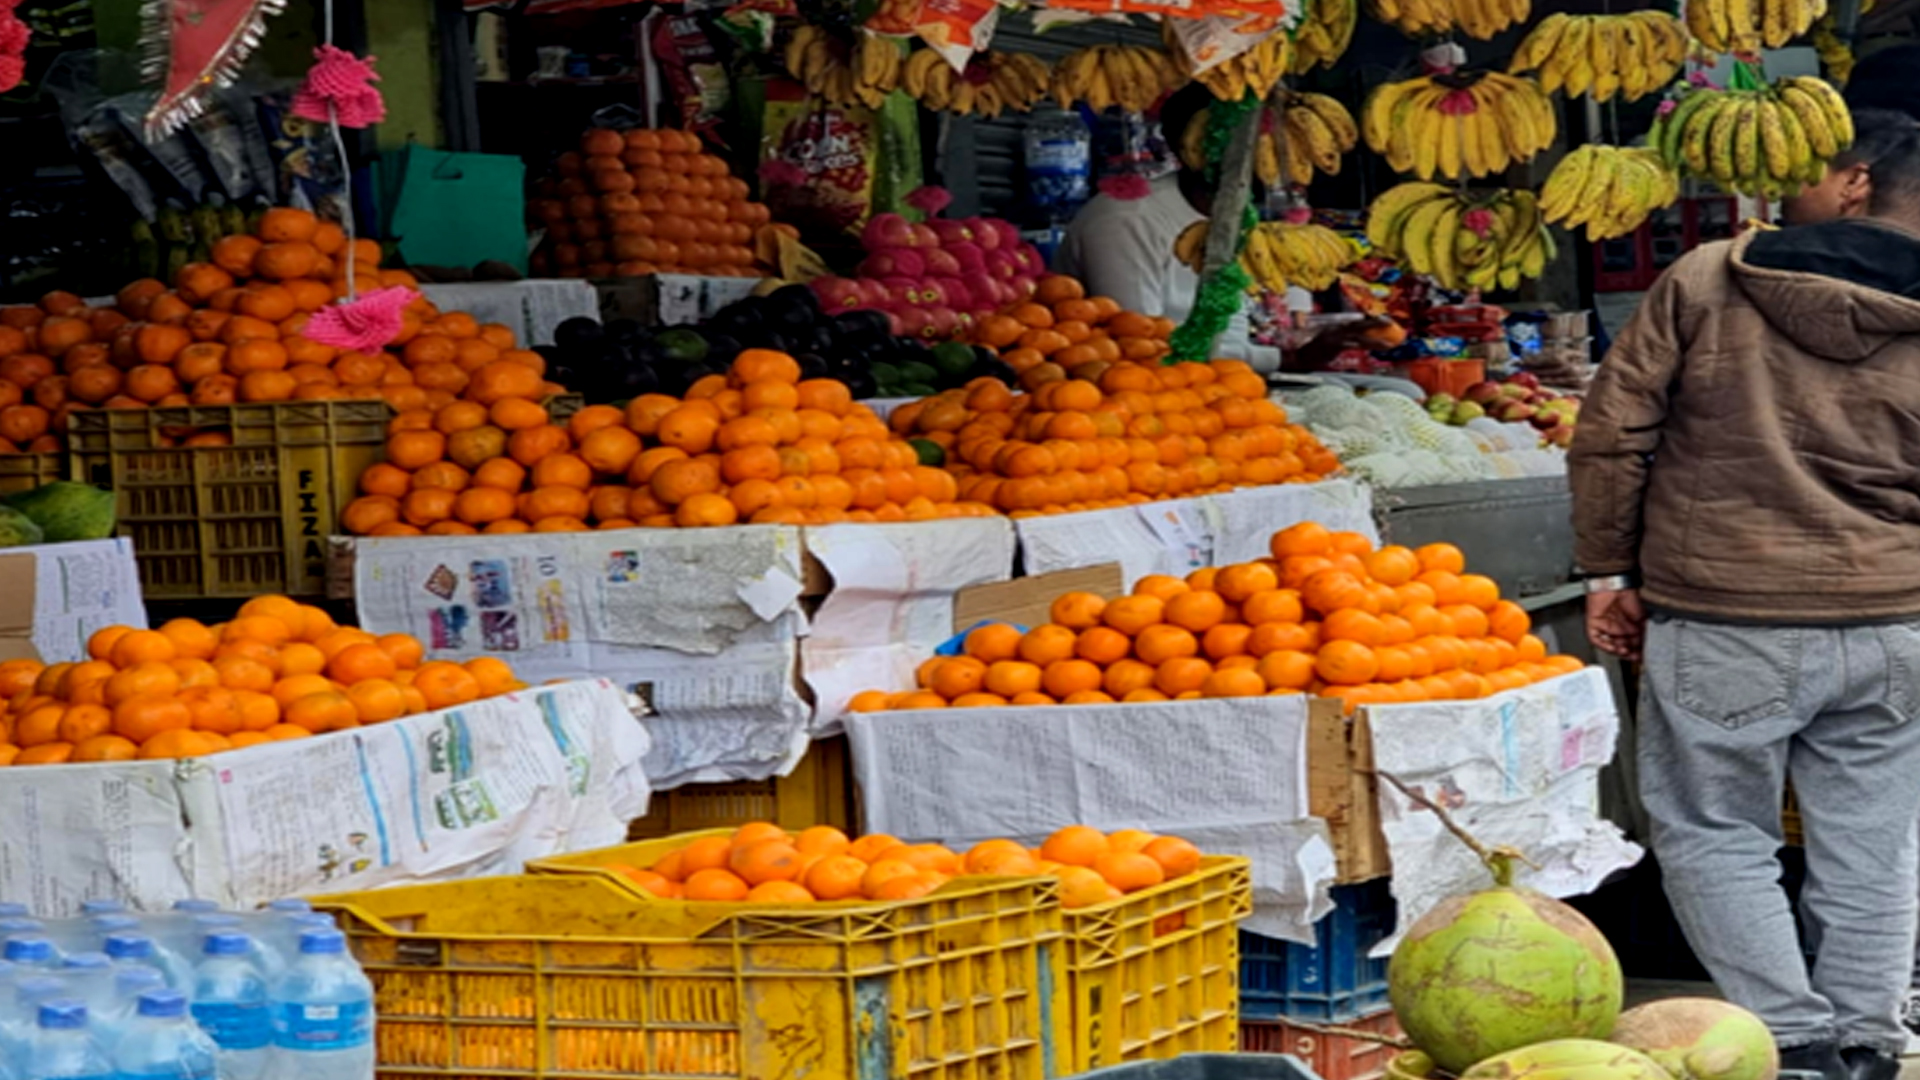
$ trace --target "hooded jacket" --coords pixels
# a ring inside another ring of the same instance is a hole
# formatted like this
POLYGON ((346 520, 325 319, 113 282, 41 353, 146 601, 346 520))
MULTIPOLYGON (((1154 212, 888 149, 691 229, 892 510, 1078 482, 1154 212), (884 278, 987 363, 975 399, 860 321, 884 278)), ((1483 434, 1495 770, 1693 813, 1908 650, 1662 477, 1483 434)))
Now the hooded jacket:
POLYGON ((1851 219, 1708 244, 1682 257, 1658 280, 1607 356, 1583 405, 1570 457, 1578 563, 1587 573, 1639 573, 1643 597, 1653 608, 1710 620, 1808 625, 1905 620, 1920 615, 1920 236, 1885 222, 1851 219))

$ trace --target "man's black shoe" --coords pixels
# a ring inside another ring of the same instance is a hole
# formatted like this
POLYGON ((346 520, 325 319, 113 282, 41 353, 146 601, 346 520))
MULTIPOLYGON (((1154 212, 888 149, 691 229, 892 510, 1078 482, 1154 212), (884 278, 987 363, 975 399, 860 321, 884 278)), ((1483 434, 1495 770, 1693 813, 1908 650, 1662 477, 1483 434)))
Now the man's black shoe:
POLYGON ((1851 1080, 1897 1080, 1901 1066, 1900 1059, 1889 1053, 1868 1047, 1849 1047, 1841 1053, 1851 1080))
POLYGON ((1780 1049, 1780 1070, 1783 1080, 1855 1080, 1835 1041, 1824 1041, 1780 1049), (1800 1077, 1788 1077, 1788 1073, 1799 1073, 1800 1077))

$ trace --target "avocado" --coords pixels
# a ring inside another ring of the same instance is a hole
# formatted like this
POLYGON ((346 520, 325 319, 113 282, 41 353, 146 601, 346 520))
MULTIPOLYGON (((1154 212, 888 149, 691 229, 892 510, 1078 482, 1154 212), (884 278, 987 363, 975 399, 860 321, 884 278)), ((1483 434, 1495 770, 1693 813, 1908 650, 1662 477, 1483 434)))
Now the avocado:
POLYGON ((570 350, 580 346, 599 342, 606 336, 604 327, 596 320, 586 317, 574 317, 566 320, 557 325, 554 332, 555 344, 561 348, 570 350))
POLYGON ((975 366, 976 358, 972 347, 964 343, 952 341, 940 343, 931 349, 932 366, 943 375, 950 377, 962 375, 970 371, 975 366))
POLYGON ((938 379, 938 370, 930 364, 915 360, 899 365, 898 369, 905 380, 918 384, 925 384, 929 386, 938 379))
POLYGON ((918 464, 937 468, 945 466, 946 457, 944 449, 938 444, 927 439, 916 438, 909 441, 914 449, 918 458, 918 464))
POLYGON ((699 364, 707 358, 710 344, 699 332, 683 327, 674 327, 661 332, 656 339, 665 352, 666 358, 676 364, 699 364))

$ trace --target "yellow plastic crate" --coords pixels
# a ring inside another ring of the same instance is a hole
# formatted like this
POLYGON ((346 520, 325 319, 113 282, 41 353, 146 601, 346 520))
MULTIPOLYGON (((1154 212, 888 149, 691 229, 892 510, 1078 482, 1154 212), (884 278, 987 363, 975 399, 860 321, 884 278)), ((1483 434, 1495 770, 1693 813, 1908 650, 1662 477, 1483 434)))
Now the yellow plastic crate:
POLYGON ((1239 1027, 1239 922, 1252 912, 1249 861, 1237 856, 1207 856, 1196 873, 1109 903, 1064 912, 1070 1009, 1061 1027, 1062 1042, 1073 1050, 1065 1071, 1077 1073, 1138 1060, 1170 1058, 1185 1053, 1235 1051, 1239 1027))
POLYGON ((0 497, 32 489, 47 483, 67 479, 65 455, 60 453, 0 453, 0 497))
POLYGON ((821 823, 849 830, 853 817, 847 742, 844 735, 815 741, 791 775, 764 780, 693 784, 654 794, 647 816, 631 823, 628 836, 634 841, 722 827, 735 827, 751 821, 769 821, 793 832, 821 823))
POLYGON ((1060 924, 1057 886, 1042 879, 968 879, 916 901, 783 907, 637 902, 634 894, 592 874, 550 874, 471 880, 318 898, 315 907, 335 913, 376 987, 378 1075, 389 1079, 481 1076, 779 1080, 1039 1080, 1059 1074, 1053 1036, 1064 1005, 1058 995, 1060 924))

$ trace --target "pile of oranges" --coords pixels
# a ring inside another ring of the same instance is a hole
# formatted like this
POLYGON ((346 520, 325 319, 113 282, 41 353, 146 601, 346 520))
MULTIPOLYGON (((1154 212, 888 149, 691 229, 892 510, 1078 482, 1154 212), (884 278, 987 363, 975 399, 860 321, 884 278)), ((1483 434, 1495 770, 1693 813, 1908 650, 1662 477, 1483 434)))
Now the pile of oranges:
POLYGON ((376 723, 498 695, 523 687, 505 662, 485 657, 465 662, 425 661, 422 643, 407 633, 382 635, 336 625, 325 611, 278 595, 250 599, 231 622, 212 626, 177 618, 154 630, 112 625, 91 635, 86 662, 49 664, 19 659, 0 662, 0 766, 193 757, 376 723))
POLYGON ((1050 377, 1057 378, 1087 364, 1132 361, 1157 362, 1172 350, 1168 340, 1176 324, 1170 319, 1126 311, 1113 299, 1101 296, 1087 297, 1083 283, 1069 275, 1051 274, 1039 279, 1032 299, 975 321, 970 341, 998 349, 1002 360, 1019 373, 1029 389, 1050 377))
POLYGON ((1024 631, 1006 623, 984 624, 965 635, 963 655, 931 658, 917 669, 918 689, 904 692, 865 691, 850 702, 854 711, 963 707, 1095 704, 1309 693, 1339 699, 1349 711, 1359 705, 1480 698, 1576 671, 1584 665, 1570 656, 1550 656, 1522 607, 1503 599, 1491 578, 1467 573, 1460 549, 1448 544, 1374 549, 1365 536, 1304 522, 1273 534, 1270 559, 1196 571, 1183 580, 1163 575, 1144 576, 1129 595, 1110 600, 1091 593, 1071 592, 1054 599, 1048 624, 1024 631))
POLYGON ((529 209, 535 225, 546 229, 545 241, 533 257, 533 271, 567 277, 635 276, 663 271, 696 273, 714 276, 756 277, 755 230, 769 223, 768 207, 748 200, 749 185, 730 174, 726 161, 705 152, 695 134, 667 129, 636 129, 625 132, 594 128, 583 135, 579 152, 562 154, 556 164, 557 178, 542 181, 529 209))
POLYGON ((574 531, 595 528, 724 526, 739 523, 813 524, 846 521, 891 522, 992 514, 991 507, 960 501, 954 476, 918 462, 917 452, 835 379, 801 379, 798 362, 785 353, 753 348, 739 353, 726 376, 706 376, 683 397, 643 394, 622 409, 605 405, 587 406, 559 425, 534 403, 511 397, 488 401, 500 387, 470 387, 467 400, 398 415, 392 423, 384 461, 360 477, 361 494, 343 510, 342 527, 350 533, 375 536, 574 531))
POLYGON ((1315 481, 1339 469, 1338 459, 1304 428, 1287 424, 1285 409, 1267 398, 1266 381, 1241 360, 1165 365, 1124 360, 1116 363, 1096 362, 1028 384, 1030 391, 1016 394, 998 382, 979 381, 899 408, 888 419, 895 431, 935 442, 944 449, 961 498, 989 504, 1015 516, 1095 509, 1226 490, 1236 486, 1315 481))
POLYGON ((1201 863, 1202 853, 1188 841, 1134 829, 1107 834, 1083 824, 1061 828, 1034 849, 1006 839, 986 840, 961 854, 937 844, 909 845, 887 834, 869 834, 854 841, 832 826, 814 826, 794 835, 768 822, 752 822, 729 835, 698 838, 643 869, 617 863, 607 866, 659 897, 684 900, 785 904, 865 900, 914 900, 961 876, 1014 877, 1055 876, 1062 882, 1062 906, 1076 908, 1108 902, 1195 872, 1201 863))

